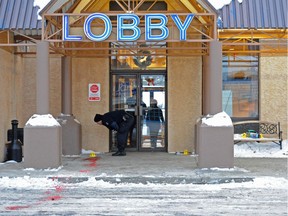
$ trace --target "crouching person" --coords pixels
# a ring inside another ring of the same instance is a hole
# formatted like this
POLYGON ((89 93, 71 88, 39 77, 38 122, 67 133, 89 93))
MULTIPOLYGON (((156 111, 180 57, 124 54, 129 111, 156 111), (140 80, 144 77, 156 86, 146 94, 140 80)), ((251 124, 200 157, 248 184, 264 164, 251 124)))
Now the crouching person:
POLYGON ((112 154, 112 156, 125 156, 126 154, 125 149, 127 145, 128 136, 129 130, 133 127, 134 123, 134 116, 128 113, 123 110, 117 110, 115 111, 108 112, 102 115, 101 114, 97 114, 95 115, 94 120, 97 124, 105 126, 110 130, 117 131, 117 149, 118 149, 116 153, 112 154))

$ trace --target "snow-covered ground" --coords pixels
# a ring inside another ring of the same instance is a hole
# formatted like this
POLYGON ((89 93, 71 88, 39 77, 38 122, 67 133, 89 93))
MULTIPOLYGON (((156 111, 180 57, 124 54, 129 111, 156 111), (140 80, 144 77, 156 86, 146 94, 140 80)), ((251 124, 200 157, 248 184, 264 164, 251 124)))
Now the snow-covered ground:
MULTIPOLYGON (((283 140, 283 147, 281 151, 279 146, 274 143, 270 142, 266 143, 259 143, 255 142, 235 144, 234 147, 234 154, 235 158, 288 158, 288 140, 283 140)), ((20 177, 12 179, 7 177, 8 178, 0 178, 0 187, 25 187, 23 188, 35 187, 39 184, 40 187, 49 187, 55 183, 46 178, 32 178, 25 176, 27 177, 20 177)), ((260 179, 257 183, 258 187, 262 185, 266 187, 267 180, 263 179, 262 183, 260 179)), ((82 150, 82 154, 88 154, 94 151, 86 150, 82 150)), ((99 182, 95 182, 96 186, 104 186, 104 184, 101 185, 99 182)), ((281 179, 278 183, 279 183, 280 187, 283 183, 281 179)), ((91 185, 91 181, 87 185, 85 184, 81 185, 84 186, 91 185)), ((59 169, 55 169, 55 172, 60 171, 61 167, 59 169)), ((11 161, 5 163, 16 163, 11 161)), ((276 182, 275 180, 273 185, 274 187, 276 182)), ((46 170, 51 172, 51 169, 46 170)), ((255 182, 249 184, 253 185, 255 182)), ((4 165, 4 163, 1 164, 4 165)))
POLYGON ((273 158, 288 158, 288 140, 284 140, 282 144, 282 149, 281 151, 279 145, 276 144, 272 142, 262 143, 252 142, 236 144, 234 146, 234 156, 237 157, 252 157, 273 158))
MULTIPOLYGON (((253 181, 237 183, 233 182, 222 184, 189 184, 129 183, 125 182, 113 183, 101 180, 98 180, 91 176, 85 181, 73 184, 56 181, 50 178, 40 177, 36 178, 25 176, 12 178, 4 177, 0 178, 0 215, 57 215, 61 216, 68 215, 109 215, 166 216, 173 216, 177 215, 181 216, 202 215, 220 216, 225 215, 264 215, 283 216, 288 214, 287 203, 288 198, 287 194, 288 182, 287 178, 274 176, 259 176, 254 178, 253 181)), ((278 145, 271 143, 247 143, 235 145, 235 157, 256 157, 287 158, 287 139, 283 144, 283 148, 281 151, 278 145)))

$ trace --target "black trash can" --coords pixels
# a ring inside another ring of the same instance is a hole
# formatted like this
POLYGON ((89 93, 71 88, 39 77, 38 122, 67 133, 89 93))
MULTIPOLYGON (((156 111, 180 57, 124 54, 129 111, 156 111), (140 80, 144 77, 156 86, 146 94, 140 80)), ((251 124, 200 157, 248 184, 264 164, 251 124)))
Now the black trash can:
POLYGON ((11 141, 6 144, 6 161, 13 160, 17 162, 21 162, 22 160, 22 155, 23 157, 22 150, 22 143, 18 138, 18 120, 13 120, 11 121, 12 127, 12 137, 11 141))

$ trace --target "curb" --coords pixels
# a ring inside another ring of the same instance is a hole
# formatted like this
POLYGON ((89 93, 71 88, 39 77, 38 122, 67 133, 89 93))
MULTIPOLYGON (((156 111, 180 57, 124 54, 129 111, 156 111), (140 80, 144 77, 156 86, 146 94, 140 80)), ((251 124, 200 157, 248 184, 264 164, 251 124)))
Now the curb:
MULTIPOLYGON (((127 183, 142 184, 217 184, 234 183, 253 182, 254 178, 250 177, 246 177, 216 178, 196 178, 174 177, 91 177, 93 178, 97 181, 102 181, 107 182, 113 184, 123 184, 127 183)), ((48 179, 59 182, 64 183, 72 184, 84 182, 89 180, 90 177, 48 177, 48 179)))

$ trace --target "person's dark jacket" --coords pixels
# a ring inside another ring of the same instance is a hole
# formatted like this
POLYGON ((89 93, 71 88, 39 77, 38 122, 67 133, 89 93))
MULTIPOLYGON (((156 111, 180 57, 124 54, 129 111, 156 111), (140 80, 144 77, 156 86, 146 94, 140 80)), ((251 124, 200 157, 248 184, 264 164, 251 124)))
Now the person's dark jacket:
POLYGON ((159 121, 164 122, 163 112, 162 111, 159 107, 155 106, 151 106, 151 107, 147 113, 147 118, 145 119, 152 121, 159 121))
POLYGON ((102 124, 108 128, 110 130, 114 130, 118 131, 119 129, 120 124, 124 121, 123 117, 128 114, 123 110, 115 110, 117 111, 112 111, 104 114, 102 118, 102 124))

